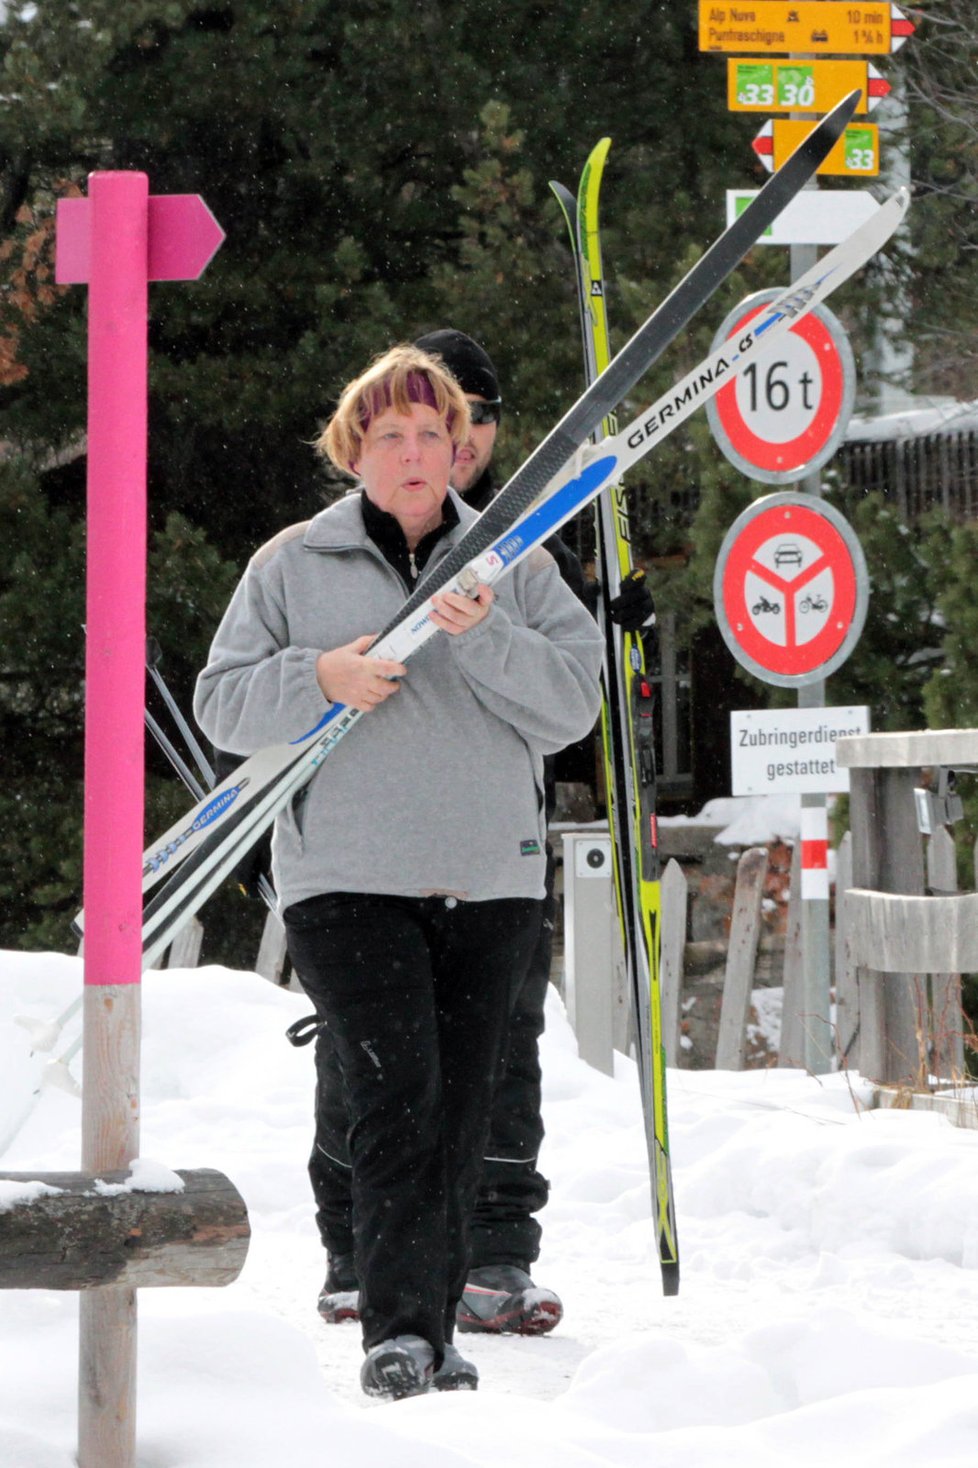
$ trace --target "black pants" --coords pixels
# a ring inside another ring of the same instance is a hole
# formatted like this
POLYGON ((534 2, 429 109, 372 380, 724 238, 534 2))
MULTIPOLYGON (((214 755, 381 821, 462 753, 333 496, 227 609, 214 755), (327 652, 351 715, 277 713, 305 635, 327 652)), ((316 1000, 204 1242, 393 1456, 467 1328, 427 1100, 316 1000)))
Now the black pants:
MULTIPOLYGON (((541 924, 530 963, 511 1010, 503 1070, 491 1104, 490 1130, 476 1202, 469 1220, 470 1268, 493 1264, 513 1264, 526 1269, 538 1258, 542 1227, 533 1215, 545 1206, 550 1186, 536 1166, 544 1132, 541 1108, 541 1074, 537 1044, 544 1028, 544 1008, 551 967, 555 912, 552 852, 548 846, 546 897, 541 904, 541 924)), ((350 1118, 332 1033, 327 1026, 316 1039, 316 1128, 308 1170, 317 1207, 316 1219, 322 1241, 331 1256, 354 1253, 350 1154, 347 1140, 350 1118)))
POLYGON ((473 904, 442 898, 414 899, 354 894, 326 894, 289 907, 284 915, 292 964, 331 1033, 349 1125, 352 1230, 365 1348, 394 1335, 416 1333, 433 1343, 439 1361, 445 1341, 450 1339, 468 1265, 467 1221, 474 1204, 489 1127, 490 1104, 500 1076, 509 1013, 523 983, 537 937, 542 903, 518 898, 473 904))

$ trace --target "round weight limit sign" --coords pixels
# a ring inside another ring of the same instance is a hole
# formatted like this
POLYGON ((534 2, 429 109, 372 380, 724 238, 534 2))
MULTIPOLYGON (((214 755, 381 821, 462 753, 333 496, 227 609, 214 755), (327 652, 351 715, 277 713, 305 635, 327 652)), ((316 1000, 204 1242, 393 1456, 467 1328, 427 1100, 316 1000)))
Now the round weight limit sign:
POLYGON ((864 625, 868 601, 868 576, 861 547, 850 526, 836 509, 809 495, 784 493, 766 496, 750 505, 731 526, 720 550, 714 574, 714 603, 718 626, 733 656, 759 679, 778 686, 795 687, 821 680, 842 664, 854 648, 864 625))
MULTIPOLYGON (((707 412, 714 438, 727 459, 749 478, 776 484, 799 480, 825 463, 836 451, 851 415, 855 392, 855 366, 845 330, 831 311, 821 305, 803 318, 767 353, 763 353, 708 403, 707 412)), ((724 321, 714 339, 713 350, 743 330, 779 292, 771 289, 746 298, 724 321)))

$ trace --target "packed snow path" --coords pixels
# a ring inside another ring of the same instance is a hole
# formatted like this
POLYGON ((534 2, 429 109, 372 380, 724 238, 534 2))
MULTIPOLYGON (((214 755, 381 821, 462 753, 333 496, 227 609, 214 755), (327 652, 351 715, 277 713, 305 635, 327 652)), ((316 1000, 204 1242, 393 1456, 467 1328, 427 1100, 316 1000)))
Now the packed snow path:
MULTIPOLYGON (((359 1329, 321 1325, 314 1306, 323 1271, 304 1169, 311 1136, 312 1056, 285 1043, 283 1029, 309 1005, 256 977, 215 968, 147 974, 144 983, 142 1155, 166 1167, 217 1167, 232 1177, 249 1204, 254 1240, 242 1279, 226 1290, 145 1290, 140 1293, 139 1468, 350 1468, 383 1463, 388 1468, 619 1468, 792 1467, 971 1468, 978 1460, 978 1132, 959 1130, 932 1114, 863 1111, 868 1089, 855 1077, 810 1078, 797 1072, 671 1072, 669 1104, 682 1262, 681 1294, 663 1299, 652 1243, 645 1151, 634 1066, 621 1059, 613 1081, 582 1065, 556 995, 551 994, 544 1054, 547 1137, 543 1166, 553 1185, 536 1279, 562 1294, 566 1318, 553 1336, 537 1339, 460 1337, 482 1374, 478 1394, 434 1395, 396 1404, 369 1403, 359 1394, 359 1329)), ((77 1297, 49 1292, 10 1292, 0 1298, 0 1468, 73 1468, 76 1439, 77 1297)), ((31 1104, 41 1067, 14 1015, 50 1020, 78 993, 82 969, 75 958, 0 954, 0 1140, 21 1126, 3 1154, 3 1170, 76 1168, 80 1150, 80 1110, 77 1098, 48 1083, 31 1104)))

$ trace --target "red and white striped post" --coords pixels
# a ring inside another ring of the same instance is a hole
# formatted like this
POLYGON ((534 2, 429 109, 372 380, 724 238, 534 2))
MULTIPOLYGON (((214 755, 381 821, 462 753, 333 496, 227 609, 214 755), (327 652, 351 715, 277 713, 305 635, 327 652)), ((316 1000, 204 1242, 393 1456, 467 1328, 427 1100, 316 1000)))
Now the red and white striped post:
MULTIPOLYGON (((58 207, 56 277, 60 284, 88 283, 89 295, 84 900, 85 908, 82 1169, 91 1173, 128 1168, 139 1151, 139 1067, 144 769, 148 281, 197 278, 224 236, 198 196, 150 197, 145 173, 103 172, 90 175, 88 199, 61 200, 58 207)), ((136 1297, 133 1289, 107 1287, 81 1292, 78 1468, 132 1468, 135 1462, 136 1297)))
POLYGON ((815 806, 803 806, 801 813, 801 895, 802 901, 829 900, 828 847, 828 818, 826 805, 822 804, 815 806))

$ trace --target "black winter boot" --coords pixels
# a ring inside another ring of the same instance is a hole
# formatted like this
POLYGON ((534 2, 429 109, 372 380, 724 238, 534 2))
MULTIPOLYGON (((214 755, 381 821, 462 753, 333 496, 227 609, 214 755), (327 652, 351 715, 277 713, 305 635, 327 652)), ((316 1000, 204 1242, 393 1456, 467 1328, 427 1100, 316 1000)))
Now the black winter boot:
POLYGON ((512 1333, 524 1335, 546 1334, 558 1324, 562 1316, 562 1305, 558 1296, 551 1290, 536 1287, 527 1271, 511 1265, 490 1265, 470 1270, 464 1291, 456 1311, 456 1327, 462 1333, 512 1333))
POLYGON ((353 1253, 328 1255, 328 1266, 326 1278, 318 1299, 318 1311, 326 1323, 339 1323, 359 1320, 359 1282, 357 1277, 353 1253))

